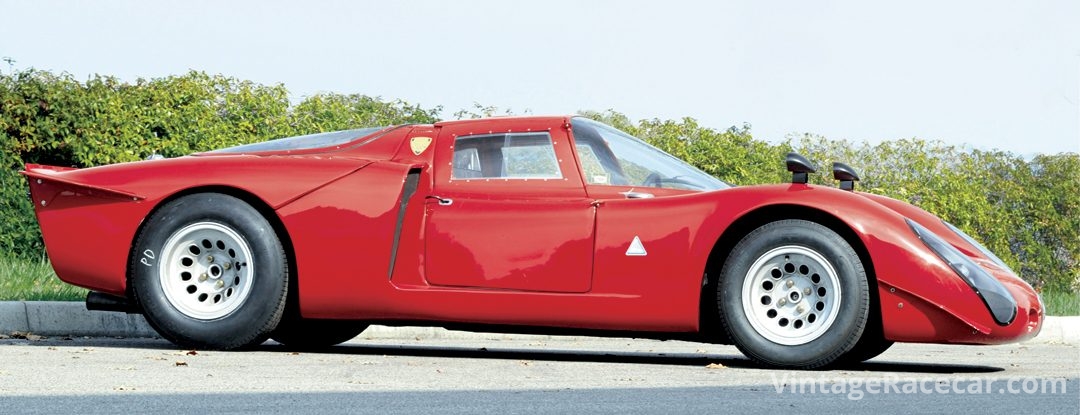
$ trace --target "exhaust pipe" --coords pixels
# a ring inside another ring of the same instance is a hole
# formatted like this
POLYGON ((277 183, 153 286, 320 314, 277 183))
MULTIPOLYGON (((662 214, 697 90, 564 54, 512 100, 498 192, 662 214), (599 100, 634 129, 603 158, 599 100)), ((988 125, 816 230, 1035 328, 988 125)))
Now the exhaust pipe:
POLYGON ((141 314, 141 310, 125 298, 103 293, 92 291, 88 293, 85 301, 87 310, 92 311, 124 312, 130 314, 141 314))

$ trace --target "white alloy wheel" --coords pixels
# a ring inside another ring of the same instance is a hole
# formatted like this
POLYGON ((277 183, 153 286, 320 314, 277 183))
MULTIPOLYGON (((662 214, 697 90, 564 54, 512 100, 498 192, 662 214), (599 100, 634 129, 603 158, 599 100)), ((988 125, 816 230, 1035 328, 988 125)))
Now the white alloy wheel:
POLYGON ((227 226, 213 222, 197 222, 184 227, 173 233, 164 244, 158 276, 167 301, 182 314, 197 320, 213 320, 227 316, 248 300, 255 273, 251 250, 248 243, 234 230, 227 226))
POLYGON ((843 295, 837 273, 832 264, 818 252, 802 246, 788 245, 770 250, 757 258, 750 267, 744 278, 741 299, 743 310, 753 329, 764 338, 777 344, 789 346, 806 344, 822 336, 833 324, 839 312, 839 306, 843 295))

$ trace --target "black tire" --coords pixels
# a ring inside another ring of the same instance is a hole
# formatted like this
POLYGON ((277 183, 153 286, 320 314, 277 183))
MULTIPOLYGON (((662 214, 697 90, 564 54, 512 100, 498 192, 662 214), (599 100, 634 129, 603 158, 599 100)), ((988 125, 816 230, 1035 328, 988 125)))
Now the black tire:
POLYGON ((142 309, 149 324, 166 339, 182 347, 223 350, 243 348, 261 344, 279 323, 285 306, 289 274, 286 253, 272 226, 255 208, 238 198, 218 193, 202 193, 184 196, 165 204, 147 218, 134 246, 129 265, 130 282, 135 299, 142 309))
POLYGON ((270 338, 291 350, 319 350, 328 348, 353 339, 367 328, 367 324, 353 321, 290 318, 284 321, 271 333, 270 338))
POLYGON ((748 357, 766 366, 805 369, 817 368, 834 362, 854 347, 867 325, 870 296, 865 271, 858 255, 840 235, 825 226, 805 220, 781 220, 761 226, 744 237, 731 252, 723 267, 717 286, 717 305, 720 322, 735 345, 748 357))
POLYGON ((895 343, 885 339, 881 323, 872 321, 867 326, 859 340, 850 351, 839 358, 835 363, 838 365, 854 365, 874 358, 880 355, 889 349, 895 343))

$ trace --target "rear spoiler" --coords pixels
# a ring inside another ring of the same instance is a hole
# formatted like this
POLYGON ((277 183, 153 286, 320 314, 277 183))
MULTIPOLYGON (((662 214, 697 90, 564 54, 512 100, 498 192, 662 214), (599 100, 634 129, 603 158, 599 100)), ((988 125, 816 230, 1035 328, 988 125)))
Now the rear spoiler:
POLYGON ((25 164, 25 170, 19 172, 30 179, 32 185, 36 184, 39 185, 48 182, 70 187, 77 191, 81 189, 83 193, 96 196, 115 197, 137 201, 145 199, 145 197, 126 191, 108 188, 101 186, 81 182, 63 173, 79 170, 78 168, 54 166, 35 164, 25 164))

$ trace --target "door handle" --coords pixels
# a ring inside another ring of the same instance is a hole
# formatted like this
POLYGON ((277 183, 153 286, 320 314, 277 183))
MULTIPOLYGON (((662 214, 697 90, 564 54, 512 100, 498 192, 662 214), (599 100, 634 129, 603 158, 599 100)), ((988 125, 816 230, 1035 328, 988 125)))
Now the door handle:
POLYGON ((449 206, 453 204, 453 200, 448 198, 444 198, 434 195, 429 195, 425 197, 427 198, 425 199, 433 199, 437 200, 438 204, 441 206, 449 206))
POLYGON ((640 199, 653 198, 654 196, 652 193, 631 191, 624 192, 619 192, 625 195, 627 199, 640 199))

